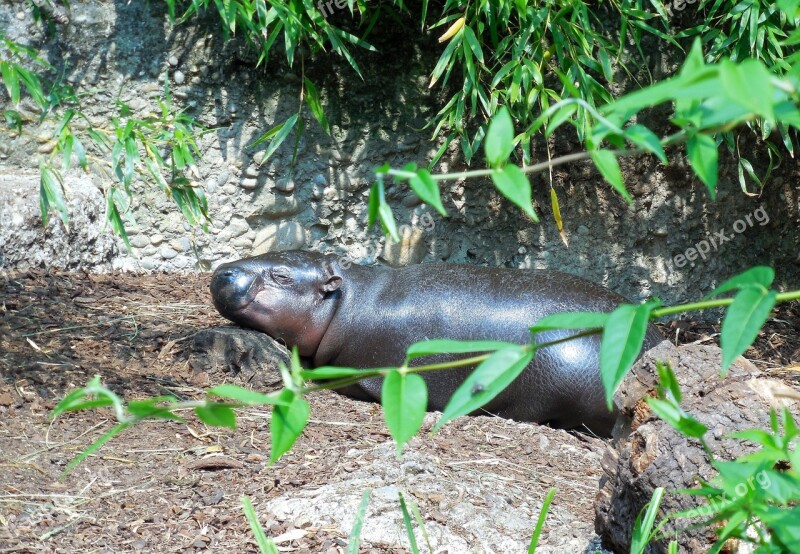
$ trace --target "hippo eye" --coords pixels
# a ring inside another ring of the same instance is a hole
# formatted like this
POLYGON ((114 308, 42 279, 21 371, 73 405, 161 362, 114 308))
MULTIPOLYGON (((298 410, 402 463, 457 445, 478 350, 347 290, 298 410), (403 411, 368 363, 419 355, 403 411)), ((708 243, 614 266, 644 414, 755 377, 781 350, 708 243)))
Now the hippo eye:
POLYGON ((293 280, 289 271, 288 268, 275 268, 270 271, 271 279, 277 284, 283 286, 287 286, 292 284, 293 280))

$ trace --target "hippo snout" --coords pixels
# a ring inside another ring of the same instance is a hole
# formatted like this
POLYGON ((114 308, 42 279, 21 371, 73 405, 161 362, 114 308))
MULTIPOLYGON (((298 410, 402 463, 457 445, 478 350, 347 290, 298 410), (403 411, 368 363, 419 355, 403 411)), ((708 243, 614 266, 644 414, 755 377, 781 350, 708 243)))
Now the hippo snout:
POLYGON ((210 286, 213 301, 216 308, 224 315, 234 311, 240 310, 250 304, 258 293, 258 287, 259 275, 245 268, 233 265, 223 264, 213 273, 210 286))

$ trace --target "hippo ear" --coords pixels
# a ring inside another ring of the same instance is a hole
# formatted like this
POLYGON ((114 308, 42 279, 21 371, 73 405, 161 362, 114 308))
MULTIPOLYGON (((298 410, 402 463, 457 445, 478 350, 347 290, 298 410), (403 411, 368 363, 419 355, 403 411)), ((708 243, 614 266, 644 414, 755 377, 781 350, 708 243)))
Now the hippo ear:
POLYGON ((321 291, 327 293, 332 292, 336 290, 341 286, 342 282, 342 277, 338 275, 333 275, 328 277, 326 281, 321 285, 321 291))
POLYGON ((339 274, 338 267, 335 261, 330 260, 322 266, 325 268, 326 278, 325 282, 320 287, 320 291, 324 293, 332 292, 336 290, 341 286, 343 279, 339 274))

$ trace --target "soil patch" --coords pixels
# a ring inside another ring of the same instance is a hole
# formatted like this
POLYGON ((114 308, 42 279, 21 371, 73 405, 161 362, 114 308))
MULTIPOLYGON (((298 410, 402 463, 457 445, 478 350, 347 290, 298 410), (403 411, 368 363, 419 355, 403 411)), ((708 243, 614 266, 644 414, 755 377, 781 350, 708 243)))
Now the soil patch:
MULTIPOLYGON (((72 413, 51 424, 47 415, 60 398, 98 373, 105 384, 127 399, 166 394, 184 398, 201 398, 206 387, 236 378, 229 375, 193 371, 188 362, 188 347, 196 331, 226 323, 208 303, 208 274, 98 274, 59 272, 31 272, 12 276, 0 285, 0 552, 191 552, 195 551, 256 552, 238 497, 250 495, 264 525, 285 552, 345 552, 348 538, 340 523, 303 515, 280 504, 290 493, 313 494, 333 482, 386 469, 397 474, 397 487, 419 506, 427 527, 448 526, 462 506, 497 508, 504 502, 509 521, 497 521, 494 548, 470 533, 469 509, 457 532, 468 545, 484 544, 483 550, 503 551, 501 538, 523 543, 530 534, 544 494, 551 485, 559 491, 541 543, 556 551, 589 544, 592 535, 593 503, 601 473, 598 461, 606 444, 596 438, 488 417, 462 418, 435 435, 413 439, 403 460, 395 460, 379 407, 330 393, 312 396, 312 423, 291 453, 273 466, 266 466, 269 451, 268 410, 254 409, 240 412, 238 431, 207 428, 187 413, 187 423, 152 422, 133 428, 109 443, 64 480, 59 475, 69 460, 114 424, 109 411, 72 413), (449 490, 434 489, 417 476, 432 472, 452 485, 449 490), (529 526, 512 526, 513 514, 530 515, 529 526)), ((770 369, 789 380, 797 380, 800 355, 800 309, 796 304, 780 307, 747 356, 762 370, 770 369)), ((718 326, 682 322, 662 328, 681 342, 714 342, 718 326)), ((368 511, 363 552, 400 552, 406 549, 369 530, 370 520, 391 527, 379 514, 368 511)), ((390 517, 402 539, 400 508, 390 517)))

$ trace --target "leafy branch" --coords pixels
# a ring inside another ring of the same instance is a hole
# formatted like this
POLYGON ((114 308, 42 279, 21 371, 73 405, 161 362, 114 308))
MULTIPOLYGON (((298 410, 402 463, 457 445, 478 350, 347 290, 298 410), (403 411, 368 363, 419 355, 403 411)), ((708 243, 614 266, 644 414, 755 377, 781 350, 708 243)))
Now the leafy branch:
POLYGON ((556 103, 540 114, 525 132, 515 135, 511 115, 505 108, 500 108, 489 126, 484 145, 485 156, 490 169, 462 171, 436 175, 411 163, 400 170, 385 165, 376 169, 377 182, 372 188, 370 222, 377 220, 397 241, 395 220, 383 193, 385 176, 407 182, 420 199, 447 216, 437 183, 446 180, 490 176, 497 190, 533 220, 539 221, 532 203, 532 189, 528 176, 568 163, 590 159, 607 182, 630 204, 632 199, 624 184, 618 158, 649 153, 656 155, 662 163, 667 163, 665 147, 684 144, 691 167, 706 187, 710 197, 715 199, 718 180, 718 143, 713 137, 746 123, 758 120, 774 127, 780 124, 789 128, 800 129, 800 112, 797 107, 798 89, 794 79, 776 77, 757 59, 736 64, 727 60, 716 64, 705 64, 700 43, 696 41, 680 72, 674 77, 624 96, 598 110, 579 99, 567 99, 556 103), (543 128, 546 138, 565 123, 575 124, 568 116, 581 107, 593 123, 588 127, 584 142, 587 150, 520 167, 507 163, 509 155, 534 133, 543 128), (680 129, 667 137, 659 138, 647 127, 631 122, 640 111, 664 103, 672 103, 675 110, 670 122, 680 129))
POLYGON ((116 112, 110 119, 109 126, 95 125, 81 109, 82 100, 72 87, 55 82, 46 93, 41 79, 25 66, 31 64, 50 70, 49 65, 38 57, 34 50, 0 36, 0 55, 0 72, 13 107, 4 111, 6 126, 0 130, 11 135, 28 134, 39 138, 43 130, 51 136, 42 152, 47 154, 40 159, 40 201, 43 224, 47 224, 50 211, 55 210, 66 227, 69 221, 62 174, 76 165, 86 172, 95 169, 109 178, 110 183, 104 189, 106 204, 106 218, 114 230, 130 248, 123 218, 132 221, 131 207, 134 195, 131 186, 136 175, 152 181, 175 203, 189 223, 205 228, 209 219, 207 202, 202 189, 191 178, 197 176, 196 161, 201 155, 195 137, 207 131, 185 112, 174 108, 166 79, 163 99, 158 99, 159 113, 136 117, 132 108, 119 100, 115 101, 116 112), (23 88, 35 105, 40 114, 37 121, 19 110, 23 88), (27 125, 35 125, 39 128, 35 134, 27 130, 27 125))

